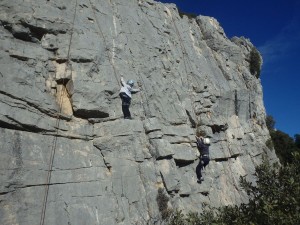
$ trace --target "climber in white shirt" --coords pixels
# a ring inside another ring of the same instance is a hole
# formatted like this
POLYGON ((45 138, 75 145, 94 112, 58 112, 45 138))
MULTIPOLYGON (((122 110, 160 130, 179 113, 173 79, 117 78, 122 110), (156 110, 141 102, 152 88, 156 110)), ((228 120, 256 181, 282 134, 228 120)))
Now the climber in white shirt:
POLYGON ((121 77, 121 82, 122 86, 119 95, 122 100, 122 110, 124 117, 124 119, 132 119, 131 114, 129 110, 129 109, 131 102, 131 94, 137 93, 137 92, 141 91, 139 88, 135 89, 133 88, 134 84, 134 81, 132 80, 128 80, 126 84, 123 77, 121 77))

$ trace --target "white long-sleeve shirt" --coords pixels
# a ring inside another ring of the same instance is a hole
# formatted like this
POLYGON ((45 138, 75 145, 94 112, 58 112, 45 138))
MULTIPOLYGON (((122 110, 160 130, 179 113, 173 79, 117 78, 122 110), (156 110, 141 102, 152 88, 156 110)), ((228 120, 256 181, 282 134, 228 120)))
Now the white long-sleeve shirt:
POLYGON ((133 89, 130 85, 126 84, 126 83, 123 78, 122 76, 121 78, 121 82, 122 86, 120 90, 120 93, 124 93, 129 97, 131 98, 131 93, 135 93, 140 91, 140 89, 133 89))

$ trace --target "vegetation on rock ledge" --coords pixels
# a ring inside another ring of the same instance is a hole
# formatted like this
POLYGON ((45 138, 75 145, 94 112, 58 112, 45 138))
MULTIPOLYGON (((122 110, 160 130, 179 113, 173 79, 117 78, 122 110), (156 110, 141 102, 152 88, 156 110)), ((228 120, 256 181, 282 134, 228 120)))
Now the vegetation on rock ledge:
POLYGON ((260 76, 262 63, 262 59, 260 54, 258 50, 254 47, 251 49, 250 56, 250 62, 249 67, 251 74, 256 76, 258 79, 260 76))
POLYGON ((246 204, 226 206, 218 208, 213 208, 207 207, 200 213, 190 213, 185 215, 182 211, 168 211, 168 217, 164 217, 166 224, 171 225, 262 225, 282 225, 280 224, 291 225, 300 224, 300 134, 296 134, 294 140, 283 132, 275 129, 275 121, 271 115, 266 118, 267 126, 270 132, 271 138, 266 143, 269 148, 275 148, 276 153, 279 158, 282 165, 276 164, 270 164, 266 159, 261 165, 257 166, 255 174, 256 180, 256 184, 247 181, 247 177, 240 177, 240 182, 241 186, 247 194, 250 201, 246 204))
POLYGON ((261 165, 256 168, 256 174, 257 179, 256 184, 251 183, 244 177, 239 178, 242 187, 246 192, 249 198, 249 202, 245 204, 215 208, 207 208, 201 213, 190 213, 185 215, 180 211, 174 211, 167 221, 167 225, 253 225, 279 225, 283 224, 288 225, 292 225, 299 224, 300 220, 300 153, 293 153, 293 158, 291 163, 287 163, 284 167, 277 164, 270 165, 269 161, 264 161, 261 165))

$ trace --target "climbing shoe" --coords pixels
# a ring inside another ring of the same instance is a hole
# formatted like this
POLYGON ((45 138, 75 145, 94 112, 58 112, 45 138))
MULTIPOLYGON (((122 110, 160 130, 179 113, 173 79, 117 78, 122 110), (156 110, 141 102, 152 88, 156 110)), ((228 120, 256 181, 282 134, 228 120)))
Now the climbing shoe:
POLYGON ((197 180, 197 183, 202 183, 200 182, 204 181, 204 178, 201 177, 201 178, 197 180))

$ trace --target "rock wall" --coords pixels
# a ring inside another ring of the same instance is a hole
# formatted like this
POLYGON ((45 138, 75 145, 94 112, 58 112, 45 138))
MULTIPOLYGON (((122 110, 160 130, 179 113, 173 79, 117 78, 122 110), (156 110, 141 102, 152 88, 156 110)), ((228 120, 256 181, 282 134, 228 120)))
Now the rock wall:
POLYGON ((48 224, 108 224, 153 224, 161 218, 156 199, 160 187, 170 197, 169 207, 201 212, 203 205, 219 206, 247 201, 246 196, 239 186, 239 176, 246 176, 253 180, 255 165, 259 164, 264 153, 272 160, 276 160, 275 152, 268 149, 265 143, 270 138, 266 125, 260 80, 249 73, 249 54, 252 44, 245 38, 228 39, 223 30, 214 18, 202 16, 195 18, 181 17, 174 4, 164 4, 150 0, 77 0, 63 1, 27 0, 23 1, 1 0, 0 5, 0 152, 0 225, 17 224, 28 225, 41 223, 48 224), (195 170, 198 163, 198 154, 194 136, 197 129, 205 132, 211 139, 211 160, 205 171, 204 182, 197 184, 195 170), (138 81, 142 86, 143 91, 133 96, 131 110, 134 120, 122 120, 121 102, 118 95, 121 76, 138 81))

